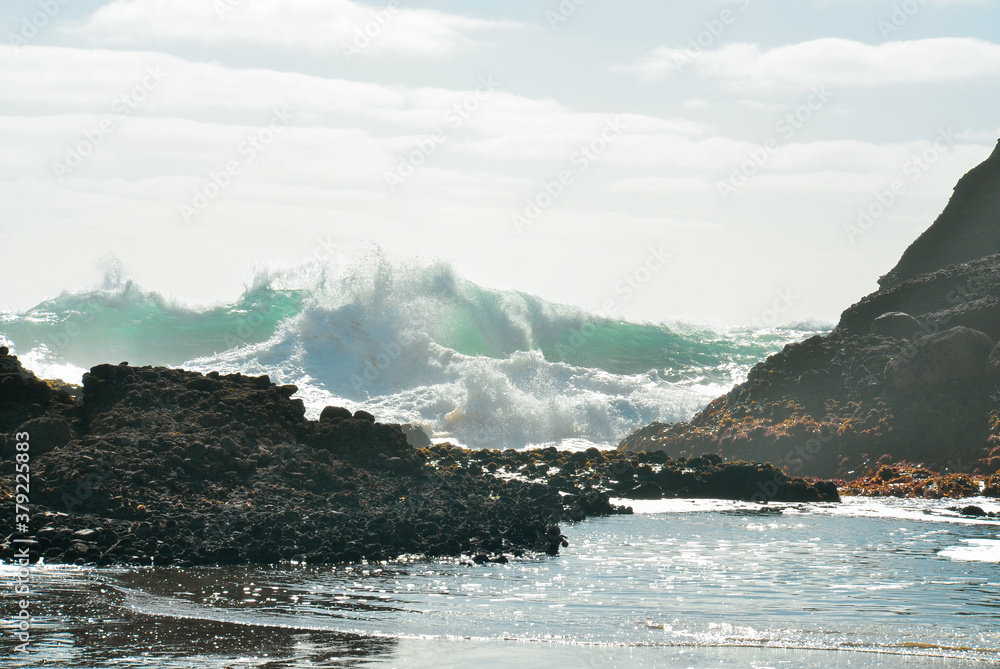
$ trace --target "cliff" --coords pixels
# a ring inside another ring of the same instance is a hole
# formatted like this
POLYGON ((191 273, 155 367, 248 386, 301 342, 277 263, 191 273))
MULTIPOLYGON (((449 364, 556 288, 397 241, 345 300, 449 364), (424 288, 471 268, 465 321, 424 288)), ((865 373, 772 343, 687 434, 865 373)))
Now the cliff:
POLYGON ((746 381, 712 403, 687 423, 653 424, 626 437, 618 448, 626 451, 663 450, 676 458, 708 453, 731 459, 770 461, 787 472, 801 475, 852 478, 891 462, 912 462, 936 471, 989 474, 1000 470, 1000 350, 993 347, 1000 338, 1000 143, 991 156, 961 179, 943 213, 905 252, 897 265, 880 279, 880 289, 846 309, 833 333, 793 344, 754 367, 746 381))

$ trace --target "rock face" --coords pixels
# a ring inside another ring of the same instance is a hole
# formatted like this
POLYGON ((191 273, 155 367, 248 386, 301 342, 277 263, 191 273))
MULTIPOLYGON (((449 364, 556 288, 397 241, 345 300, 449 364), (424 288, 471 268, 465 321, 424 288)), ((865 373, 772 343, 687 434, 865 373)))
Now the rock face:
POLYGON ((880 280, 881 288, 844 311, 833 333, 791 345, 754 367, 746 382, 716 400, 687 423, 667 425, 655 423, 627 437, 618 448, 628 451, 664 450, 674 457, 691 457, 706 451, 730 459, 768 461, 788 472, 800 475, 853 478, 888 462, 909 461, 940 471, 988 474, 1000 470, 1000 355, 991 348, 1000 338, 1000 144, 988 160, 962 178, 942 216, 905 252, 898 265, 880 280))
MULTIPOLYGON (((911 339, 960 325, 985 332, 994 340, 1000 340, 1000 255, 991 255, 962 264, 950 266, 925 275, 921 275, 867 296, 844 311, 836 329, 846 333, 864 335, 871 333, 877 318, 889 312, 902 312, 915 316, 920 325, 919 331, 906 338, 911 339)), ((998 221, 998 236, 1000 236, 1000 221, 998 221)))
POLYGON ((949 266, 968 262, 988 255, 1000 253, 1000 238, 997 234, 997 223, 1000 216, 1000 141, 989 159, 965 175, 957 184, 952 198, 935 223, 918 238, 905 252, 897 265, 879 280, 879 285, 886 290, 921 275, 931 273, 949 266))
POLYGON ((924 334, 922 326, 914 317, 902 312, 890 312, 881 315, 873 321, 870 334, 896 339, 902 339, 913 340, 915 336, 924 334))
MULTIPOLYGON (((608 494, 582 483, 566 482, 572 499, 547 481, 509 480, 469 469, 431 468, 434 451, 412 448, 400 426, 377 423, 371 414, 328 407, 320 421, 305 420, 302 400, 292 398, 295 386, 275 386, 268 378, 199 373, 163 368, 98 365, 84 375, 81 402, 37 379, 11 355, 0 355, 0 432, 5 459, 0 464, 0 500, 13 500, 15 443, 29 442, 32 554, 49 562, 174 564, 267 563, 295 559, 326 563, 392 559, 402 554, 449 555, 536 551, 555 553, 566 543, 555 522, 625 511, 610 504, 608 494)), ((14 530, 12 513, 0 519, 0 543, 6 551, 14 530)))
POLYGON ((982 332, 961 326, 957 326, 946 331, 924 336, 890 360, 885 369, 885 382, 895 390, 919 392, 927 388, 942 386, 952 383, 973 383, 979 380, 987 373, 989 357, 994 345, 989 336, 982 332))
MULTIPOLYGON (((677 461, 663 453, 625 454, 593 448, 583 452, 470 450, 431 442, 419 427, 381 424, 370 413, 327 406, 317 421, 306 420, 295 386, 275 386, 268 378, 120 365, 98 365, 84 375, 81 402, 37 379, 12 356, 0 354, 0 435, 6 456, 16 452, 13 436, 30 443, 32 555, 50 563, 229 564, 294 560, 329 563, 392 559, 404 554, 467 555, 475 563, 500 562, 529 550, 553 554, 568 545, 557 523, 632 511, 610 503, 610 494, 624 498, 715 497, 764 501, 839 501, 836 484, 786 476, 772 466, 744 462, 726 463, 712 456, 677 461)), ((0 461, 0 501, 13 499, 14 458, 0 461)), ((13 515, 0 516, 0 549, 8 550, 14 537, 13 515)))

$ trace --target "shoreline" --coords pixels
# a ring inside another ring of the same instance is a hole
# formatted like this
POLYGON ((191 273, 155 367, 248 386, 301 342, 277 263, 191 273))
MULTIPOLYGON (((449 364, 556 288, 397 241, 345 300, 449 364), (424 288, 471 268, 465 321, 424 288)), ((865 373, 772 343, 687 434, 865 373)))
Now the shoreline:
MULTIPOLYGON (((5 351, 0 357, 0 392, 3 396, 2 435, 30 434, 33 517, 17 533, 7 517, 0 521, 4 549, 26 544, 33 559, 72 564, 150 564, 159 565, 266 564, 289 561, 331 564, 391 560, 403 555, 466 556, 476 563, 499 562, 528 553, 555 554, 568 545, 558 523, 631 512, 631 508, 610 503, 611 497, 630 499, 696 498, 775 502, 839 502, 838 482, 790 477, 769 463, 726 462, 714 455, 675 459, 662 452, 625 453, 617 450, 472 450, 431 442, 418 427, 379 424, 371 414, 327 406, 318 421, 307 420, 295 386, 275 386, 268 377, 208 374, 165 368, 99 364, 86 374, 80 400, 73 399, 64 385, 42 382, 5 351)), ((1 496, 12 502, 15 443, 4 435, 1 496)))

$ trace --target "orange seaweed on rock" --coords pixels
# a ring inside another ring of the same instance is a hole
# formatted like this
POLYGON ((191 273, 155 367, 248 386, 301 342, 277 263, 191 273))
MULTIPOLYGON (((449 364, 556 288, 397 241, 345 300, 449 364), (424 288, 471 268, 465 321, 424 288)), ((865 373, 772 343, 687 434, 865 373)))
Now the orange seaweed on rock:
POLYGON ((957 473, 939 473, 907 462, 882 465, 876 472, 840 484, 839 489, 842 496, 898 497, 903 498, 962 498, 982 495, 992 497, 1000 497, 1000 475, 986 476, 957 473))

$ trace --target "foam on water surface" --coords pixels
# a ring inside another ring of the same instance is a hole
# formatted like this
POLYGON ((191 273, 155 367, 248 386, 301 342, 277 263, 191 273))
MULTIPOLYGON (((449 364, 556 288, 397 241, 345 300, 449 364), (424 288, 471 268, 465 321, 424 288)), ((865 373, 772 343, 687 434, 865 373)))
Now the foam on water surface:
POLYGON ((385 422, 415 422, 435 437, 475 447, 501 448, 557 445, 575 449, 612 446, 633 430, 651 422, 686 420, 711 400, 745 378, 751 366, 788 343, 816 334, 817 324, 755 330, 677 323, 637 323, 596 316, 574 307, 555 304, 522 292, 487 289, 460 278, 448 266, 390 259, 376 249, 339 265, 292 272, 263 272, 233 304, 202 308, 185 307, 116 275, 96 290, 63 294, 21 314, 3 314, 1 332, 28 366, 41 376, 79 383, 83 370, 101 362, 175 365, 201 371, 270 375, 275 382, 298 384, 310 418, 330 404, 369 410, 385 422))
MULTIPOLYGON (((988 667, 997 661, 999 591, 994 561, 973 558, 997 553, 996 525, 896 518, 897 501, 864 500, 857 508, 884 507, 886 513, 834 514, 828 504, 783 505, 781 512, 760 514, 755 505, 673 499, 660 510, 563 525, 571 544, 559 557, 529 556, 501 565, 472 565, 460 560, 420 560, 336 568, 308 566, 108 570, 42 569, 37 598, 43 619, 59 613, 58 625, 38 635, 48 658, 75 658, 73 667, 289 666, 458 667, 478 656, 477 666, 548 666, 561 667, 756 666, 988 667), (126 648, 110 653, 106 646, 132 637, 148 640, 142 653, 126 648)), ((0 582, 12 576, 0 569, 0 582)))

